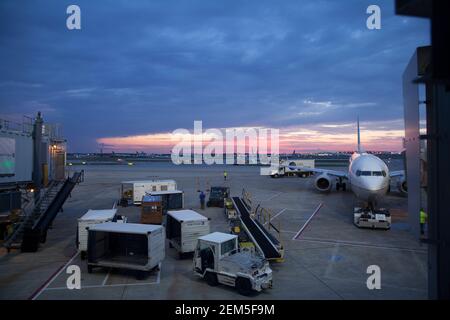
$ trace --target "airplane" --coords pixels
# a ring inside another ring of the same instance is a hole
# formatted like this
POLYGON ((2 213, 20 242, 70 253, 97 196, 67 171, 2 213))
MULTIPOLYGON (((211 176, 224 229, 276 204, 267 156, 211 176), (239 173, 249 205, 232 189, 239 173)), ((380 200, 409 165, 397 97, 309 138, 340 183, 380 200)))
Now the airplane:
POLYGON ((323 192, 327 192, 331 190, 333 186, 333 180, 335 181, 336 189, 346 191, 348 185, 357 198, 367 204, 368 209, 374 210, 379 200, 389 192, 391 179, 398 178, 398 188, 401 193, 407 193, 407 187, 404 170, 390 172, 389 168, 383 160, 376 156, 365 152, 361 146, 360 125, 358 116, 357 123, 357 151, 352 154, 349 160, 349 167, 347 172, 325 169, 296 166, 289 165, 290 170, 300 170, 303 172, 311 172, 319 175, 315 180, 314 184, 317 190, 323 192))

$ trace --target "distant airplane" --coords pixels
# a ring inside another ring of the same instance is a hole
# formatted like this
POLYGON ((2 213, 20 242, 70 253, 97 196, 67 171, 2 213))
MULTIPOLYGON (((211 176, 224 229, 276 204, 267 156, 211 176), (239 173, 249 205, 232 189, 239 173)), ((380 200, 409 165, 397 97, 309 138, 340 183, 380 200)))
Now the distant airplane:
POLYGON ((357 151, 351 155, 349 161, 350 163, 348 172, 333 170, 295 166, 288 166, 292 170, 301 170, 304 172, 311 172, 320 174, 315 180, 314 184, 317 190, 324 192, 332 190, 333 184, 333 180, 335 180, 336 190, 346 190, 348 184, 355 196, 366 203, 368 208, 374 210, 379 199, 385 196, 390 189, 390 180, 395 177, 399 179, 398 184, 399 191, 403 193, 407 193, 407 187, 404 170, 389 172, 389 169, 383 160, 376 156, 366 153, 361 146, 359 118, 358 116, 357 125, 357 151))

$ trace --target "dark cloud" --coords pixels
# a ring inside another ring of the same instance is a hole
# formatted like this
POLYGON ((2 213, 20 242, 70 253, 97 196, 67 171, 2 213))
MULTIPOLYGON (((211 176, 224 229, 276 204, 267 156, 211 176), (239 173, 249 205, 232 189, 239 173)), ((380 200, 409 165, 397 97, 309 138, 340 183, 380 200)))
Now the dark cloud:
POLYGON ((255 125, 282 127, 326 123, 346 123, 354 121, 358 113, 365 121, 393 121, 402 118, 401 75, 416 46, 429 44, 427 21, 394 16, 394 1, 377 1, 382 9, 382 31, 370 31, 365 28, 366 10, 371 1, 234 1, 74 1, 82 9, 82 31, 70 31, 65 28, 66 7, 73 2, 59 1, 27 1, 5 0, 0 2, 0 113, 32 114, 41 109, 47 121, 62 123, 72 151, 88 151, 96 148, 95 138, 171 131, 180 127, 191 128, 194 120, 204 120, 204 127, 221 127, 255 125))

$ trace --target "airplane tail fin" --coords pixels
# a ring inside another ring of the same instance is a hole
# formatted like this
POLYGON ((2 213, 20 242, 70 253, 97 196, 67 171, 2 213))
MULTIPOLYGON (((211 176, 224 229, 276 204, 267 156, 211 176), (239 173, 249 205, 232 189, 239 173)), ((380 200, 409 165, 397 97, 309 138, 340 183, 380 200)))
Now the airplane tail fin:
POLYGON ((359 115, 357 118, 357 149, 358 153, 362 153, 363 151, 361 145, 360 130, 360 126, 359 115))

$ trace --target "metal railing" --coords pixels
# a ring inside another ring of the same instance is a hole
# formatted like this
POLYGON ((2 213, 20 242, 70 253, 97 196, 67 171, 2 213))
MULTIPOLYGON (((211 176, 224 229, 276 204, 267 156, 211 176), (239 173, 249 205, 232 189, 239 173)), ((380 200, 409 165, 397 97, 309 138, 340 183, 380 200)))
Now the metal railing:
MULTIPOLYGON (((7 131, 18 132, 26 134, 32 134, 33 130, 33 118, 23 115, 21 123, 17 120, 13 120, 2 118, 0 118, 0 130, 7 131)), ((43 136, 46 136, 53 140, 59 140, 63 139, 62 128, 60 124, 48 123, 44 123, 42 128, 42 132, 43 136)))
POLYGON ((27 134, 31 134, 33 130, 33 119, 27 116, 23 116, 22 121, 22 122, 13 121, 8 119, 0 118, 0 130, 8 131, 19 132, 27 134))
POLYGON ((26 226, 30 223, 32 223, 35 217, 36 209, 41 209, 41 205, 44 200, 48 194, 50 194, 57 185, 53 180, 46 189, 45 194, 41 195, 38 201, 32 206, 32 201, 26 204, 22 210, 22 215, 20 221, 16 223, 13 231, 1 246, 8 248, 12 247, 11 246, 23 232, 26 226))

